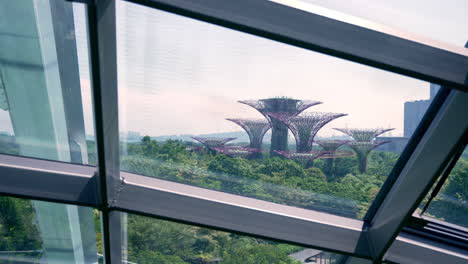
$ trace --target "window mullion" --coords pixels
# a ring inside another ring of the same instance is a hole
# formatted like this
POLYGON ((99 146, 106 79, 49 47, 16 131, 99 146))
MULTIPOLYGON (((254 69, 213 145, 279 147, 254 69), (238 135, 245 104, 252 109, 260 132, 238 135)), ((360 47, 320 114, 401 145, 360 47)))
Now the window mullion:
POLYGON ((116 31, 116 4, 114 0, 102 0, 88 3, 88 23, 90 38, 90 48, 92 68, 93 90, 93 98, 98 160, 98 172, 100 184, 100 193, 103 204, 101 208, 102 214, 104 253, 106 263, 122 263, 121 236, 121 228, 120 213, 110 210, 110 204, 112 204, 116 197, 118 187, 121 183, 120 177, 119 160, 119 137, 118 114, 117 84, 116 31))

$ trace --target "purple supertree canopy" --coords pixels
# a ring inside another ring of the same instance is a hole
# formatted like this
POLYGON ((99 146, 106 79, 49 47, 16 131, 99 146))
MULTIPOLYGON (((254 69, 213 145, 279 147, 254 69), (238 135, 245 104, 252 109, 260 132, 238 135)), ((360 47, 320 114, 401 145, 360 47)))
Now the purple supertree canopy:
POLYGON ((258 149, 243 147, 229 147, 223 146, 225 147, 213 148, 213 149, 218 152, 229 156, 236 157, 246 157, 252 154, 252 153, 256 153, 261 151, 262 150, 258 149))
POLYGON ((393 128, 384 129, 382 128, 372 128, 368 129, 352 128, 333 128, 336 130, 346 134, 354 139, 355 141, 360 142, 370 142, 376 138, 378 136, 384 133, 395 129, 393 128))
POLYGON ((316 143, 324 149, 322 150, 334 152, 340 147, 345 144, 349 142, 349 140, 315 140, 314 142, 316 143))
POLYGON ((333 120, 340 117, 346 116, 347 114, 340 113, 318 112, 309 112, 299 116, 291 117, 286 114, 280 113, 268 113, 271 117, 279 120, 286 124, 286 125, 291 131, 295 137, 296 143, 297 152, 308 152, 312 150, 313 139, 320 129, 327 124, 333 120))
POLYGON ((194 139, 198 141, 202 144, 211 149, 216 148, 223 147, 226 143, 235 139, 237 138, 230 137, 218 138, 200 137, 191 137, 194 139))
POLYGON ((381 141, 363 142, 351 141, 346 144, 353 149, 356 153, 357 154, 361 153, 366 155, 368 154, 374 149, 380 146, 381 145, 391 142, 392 141, 387 140, 385 141, 381 141))
POLYGON ((335 151, 324 155, 318 158, 323 159, 332 159, 336 158, 351 157, 355 156, 355 154, 351 151, 335 151))
POLYGON ((320 157, 325 155, 330 154, 330 152, 324 151, 313 151, 301 153, 295 152, 281 151, 275 151, 282 156, 296 161, 304 165, 320 157))
POLYGON ((270 122, 264 119, 235 119, 227 118, 226 120, 232 121, 240 126, 245 130, 249 137, 250 141, 250 147, 252 148, 256 148, 260 149, 262 145, 263 138, 265 134, 271 127, 271 126, 270 122))
POLYGON ((251 100, 239 101, 239 102, 250 106, 258 111, 270 122, 272 130, 270 150, 270 155, 274 156, 278 154, 274 151, 286 151, 288 148, 288 129, 284 123, 268 115, 267 113, 282 113, 291 117, 296 116, 308 108, 314 105, 320 104, 322 102, 307 100, 301 100, 283 97, 277 97, 275 98, 271 98, 256 100, 251 100))
POLYGON ((281 97, 273 98, 254 100, 242 100, 237 102, 250 106, 258 111, 263 115, 271 122, 271 117, 266 113, 276 113, 280 112, 292 116, 296 116, 305 110, 315 105, 321 104, 323 102, 311 100, 300 100, 291 98, 281 97))

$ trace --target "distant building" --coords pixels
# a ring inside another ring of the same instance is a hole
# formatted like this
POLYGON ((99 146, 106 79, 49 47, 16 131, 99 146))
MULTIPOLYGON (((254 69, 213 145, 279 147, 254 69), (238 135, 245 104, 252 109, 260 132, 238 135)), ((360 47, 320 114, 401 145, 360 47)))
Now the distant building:
POLYGON ((404 138, 410 138, 416 129, 429 106, 432 100, 435 96, 440 88, 440 85, 434 84, 430 84, 430 99, 426 100, 409 101, 404 103, 404 138))
POLYGON ((389 143, 385 144, 382 145, 376 148, 376 150, 397 153, 401 153, 405 147, 409 140, 409 138, 407 137, 377 137, 378 142, 379 141, 390 141, 389 143))

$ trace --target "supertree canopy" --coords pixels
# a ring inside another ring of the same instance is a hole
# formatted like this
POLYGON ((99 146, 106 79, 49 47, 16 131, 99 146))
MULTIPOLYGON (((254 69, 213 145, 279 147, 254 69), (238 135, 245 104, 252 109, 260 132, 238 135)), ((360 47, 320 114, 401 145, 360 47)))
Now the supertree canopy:
POLYGON ((359 171, 362 173, 365 173, 367 169, 367 162, 368 156, 372 150, 373 150, 379 146, 391 142, 389 141, 381 141, 363 142, 351 141, 346 144, 353 149, 357 156, 358 160, 359 171))
POLYGON ((341 147, 343 145, 349 142, 348 140, 316 140, 314 142, 321 146, 324 151, 327 151, 331 153, 320 157, 326 159, 324 167, 324 172, 328 178, 330 180, 331 180, 335 177, 334 162, 335 158, 339 158, 352 156, 355 155, 351 152, 341 151, 337 151, 337 149, 341 147))
POLYGON ((258 111, 270 122, 272 129, 272 133, 270 153, 272 155, 276 155, 276 151, 286 151, 288 142, 288 129, 284 123, 272 117, 266 113, 282 113, 283 115, 287 115, 291 117, 298 115, 309 107, 322 103, 323 102, 308 100, 301 100, 283 97, 279 97, 277 98, 272 98, 256 100, 244 100, 239 102, 250 106, 258 111))
POLYGON ((325 155, 329 154, 329 152, 323 151, 313 151, 302 153, 283 151, 276 151, 278 154, 289 159, 290 159, 294 160, 298 162, 306 168, 310 167, 313 165, 313 161, 318 158, 325 155))
POLYGON ((327 151, 334 152, 340 147, 345 144, 349 142, 349 140, 315 140, 314 142, 318 144, 319 146, 323 148, 324 151, 327 151))
POLYGON ((261 119, 235 119, 227 118, 226 120, 232 121, 240 126, 245 130, 248 135, 250 140, 250 144, 249 147, 255 149, 261 149, 263 138, 266 132, 270 129, 271 125, 268 121, 269 120, 261 119))
POLYGON ((384 129, 380 128, 365 129, 353 128, 333 128, 336 130, 346 134, 351 137, 356 141, 359 142, 370 142, 376 138, 378 136, 384 133, 395 129, 393 128, 384 129))
POLYGON ((248 156, 251 156, 252 154, 260 152, 260 150, 258 149, 242 147, 229 147, 223 146, 225 147, 214 148, 212 149, 220 153, 233 157, 242 157, 244 158, 248 156))
POLYGON ((229 137, 219 138, 199 137, 191 137, 196 140, 202 144, 209 149, 219 148, 224 146, 226 143, 235 139, 237 138, 229 137))
POLYGON ((272 118, 277 119, 284 123, 290 129, 294 136, 296 141, 296 150, 298 153, 302 153, 311 151, 314 137, 321 128, 333 120, 340 117, 346 116, 347 114, 338 113, 318 112, 309 112, 299 116, 294 116, 292 117, 282 113, 266 113, 272 117, 272 118))

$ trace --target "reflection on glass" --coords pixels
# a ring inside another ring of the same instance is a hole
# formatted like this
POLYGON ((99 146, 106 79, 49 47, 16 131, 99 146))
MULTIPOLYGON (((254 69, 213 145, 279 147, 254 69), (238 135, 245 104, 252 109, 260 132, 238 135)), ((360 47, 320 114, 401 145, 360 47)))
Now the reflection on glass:
POLYGON ((34 0, 30 1, 0 1, 0 67, 0 153, 18 155, 78 163, 93 163, 93 157, 88 157, 88 149, 95 150, 87 144, 86 131, 92 131, 92 120, 90 108, 90 86, 88 69, 87 40, 84 6, 60 0, 34 0))
POLYGON ((415 0, 411 1, 399 0, 388 1, 380 0, 371 1, 363 0, 344 1, 338 0, 269 0, 274 2, 300 9, 346 22, 358 25, 375 30, 388 32, 391 34, 397 34, 405 38, 412 39, 418 35, 427 37, 427 40, 420 37, 417 39, 444 47, 446 43, 454 47, 463 47, 467 41, 468 31, 466 15, 466 10, 468 10, 468 2, 461 0, 451 0, 443 2, 436 0, 415 0), (464 25, 461 29, 460 25, 464 25), (433 40, 437 40, 436 44, 433 40))
POLYGON ((308 263, 329 264, 340 263, 346 256, 319 250, 300 247, 237 234, 155 219, 128 214, 128 246, 127 250, 129 263, 143 264, 147 263, 182 264, 210 263, 225 264, 269 264, 273 263, 292 264, 308 263))
POLYGON ((119 113, 122 148, 121 168, 126 171, 283 204, 327 212, 353 218, 362 218, 389 173, 426 110, 439 87, 416 80, 228 29, 119 0, 117 7, 117 43, 119 79, 119 113))
POLYGON ((17 263, 71 264, 84 264, 98 263, 99 259, 98 252, 102 252, 101 243, 97 243, 97 238, 96 234, 100 234, 100 218, 99 213, 91 208, 69 205, 27 200, 0 196, 0 263, 10 264, 17 263))
MULTIPOLYGON (((424 213, 424 215, 442 220, 454 224, 468 228, 468 148, 465 148, 465 150, 450 173, 438 194, 430 203, 424 213)), ((424 203, 429 199, 427 197, 419 208, 423 208, 424 203)))

